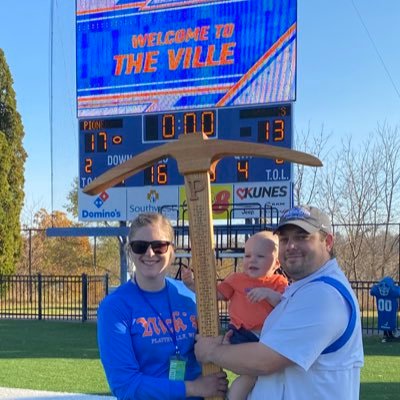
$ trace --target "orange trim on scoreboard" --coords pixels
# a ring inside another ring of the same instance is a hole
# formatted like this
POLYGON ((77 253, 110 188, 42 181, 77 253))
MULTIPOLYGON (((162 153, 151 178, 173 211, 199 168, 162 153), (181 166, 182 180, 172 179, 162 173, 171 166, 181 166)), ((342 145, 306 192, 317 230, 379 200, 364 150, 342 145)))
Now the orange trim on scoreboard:
POLYGON ((107 95, 81 96, 78 97, 78 103, 93 100, 119 99, 137 97, 143 98, 149 96, 170 95, 179 94, 202 93, 206 92, 211 93, 225 91, 231 87, 231 84, 227 84, 225 85, 221 85, 210 87, 197 87, 186 89, 182 88, 176 89, 169 89, 157 91, 144 92, 138 93, 128 93, 107 95))

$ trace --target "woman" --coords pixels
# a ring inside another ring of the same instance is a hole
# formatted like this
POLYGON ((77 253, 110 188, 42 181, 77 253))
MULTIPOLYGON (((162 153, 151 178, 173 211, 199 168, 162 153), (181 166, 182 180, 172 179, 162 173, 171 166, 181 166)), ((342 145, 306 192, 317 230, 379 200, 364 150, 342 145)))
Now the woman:
POLYGON ((140 400, 163 399, 174 400, 198 397, 224 396, 227 388, 227 382, 225 372, 202 377, 200 366, 194 357, 194 337, 197 331, 196 307, 193 294, 182 282, 166 277, 167 270, 174 260, 173 238, 174 234, 171 224, 163 215, 154 213, 140 214, 131 224, 128 240, 127 256, 131 266, 136 267, 132 279, 103 300, 98 310, 98 340, 101 360, 112 392, 118 399, 131 399, 140 400))

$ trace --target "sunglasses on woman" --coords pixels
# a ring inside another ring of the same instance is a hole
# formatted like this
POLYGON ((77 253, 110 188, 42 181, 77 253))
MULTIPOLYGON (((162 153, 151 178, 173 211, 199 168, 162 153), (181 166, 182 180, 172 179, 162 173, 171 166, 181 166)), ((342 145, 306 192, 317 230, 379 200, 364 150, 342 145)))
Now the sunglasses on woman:
POLYGON ((142 255, 146 253, 147 249, 151 246, 151 248, 155 254, 165 254, 168 250, 170 244, 171 246, 171 242, 159 240, 151 241, 134 240, 129 243, 133 253, 142 255))

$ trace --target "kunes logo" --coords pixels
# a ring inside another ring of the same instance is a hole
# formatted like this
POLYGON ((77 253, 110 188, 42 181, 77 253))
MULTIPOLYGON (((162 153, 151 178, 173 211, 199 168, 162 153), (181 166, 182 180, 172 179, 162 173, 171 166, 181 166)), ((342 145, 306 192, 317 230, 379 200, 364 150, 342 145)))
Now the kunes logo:
POLYGON ((236 191, 237 196, 242 200, 249 199, 256 199, 268 197, 271 198, 285 197, 287 194, 287 186, 271 186, 269 187, 255 187, 237 188, 236 191))
MULTIPOLYGON (((108 219, 109 218, 113 219, 122 217, 121 216, 121 212, 116 209, 114 211, 110 211, 102 210, 96 211, 82 210, 82 218, 108 219)), ((99 209, 101 208, 108 199, 109 197, 108 193, 104 191, 97 197, 93 203, 99 209)))

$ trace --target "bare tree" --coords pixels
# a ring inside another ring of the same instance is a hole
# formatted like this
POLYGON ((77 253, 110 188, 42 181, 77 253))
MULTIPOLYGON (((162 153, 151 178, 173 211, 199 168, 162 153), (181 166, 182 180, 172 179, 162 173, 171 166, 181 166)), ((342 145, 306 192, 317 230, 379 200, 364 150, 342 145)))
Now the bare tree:
POLYGON ((383 276, 387 272, 392 273, 394 271, 387 271, 389 266, 396 263, 396 256, 399 250, 399 237, 394 234, 392 223, 400 220, 399 216, 400 198, 399 194, 400 184, 400 142, 399 127, 392 128, 386 125, 388 124, 378 125, 376 132, 377 134, 377 140, 380 145, 380 173, 381 189, 379 203, 379 208, 380 212, 378 216, 380 222, 384 223, 384 228, 382 244, 382 257, 380 269, 383 276))
MULTIPOLYGON (((315 168, 299 164, 295 164, 294 200, 295 204, 315 204, 315 200, 318 195, 318 182, 321 172, 321 168, 315 168)), ((323 125, 317 133, 312 132, 310 122, 306 132, 302 131, 296 135, 296 149, 302 151, 309 153, 323 160, 327 157, 328 152, 326 150, 329 138, 324 132, 323 125)))
MULTIPOLYGON (((400 140, 397 126, 394 130, 385 125, 378 127, 374 135, 368 135, 371 139, 361 144, 354 144, 351 137, 341 143, 341 147, 334 152, 325 152, 324 167, 307 177, 305 168, 299 168, 296 183, 301 186, 295 190, 297 202, 310 201, 328 212, 335 226, 335 232, 337 239, 337 253, 342 266, 350 279, 378 279, 387 274, 395 276, 399 273, 398 260, 399 252, 398 233, 394 232, 391 224, 399 220, 398 214, 400 198, 399 192, 400 178, 400 140)), ((319 146, 324 143, 322 135, 313 140, 309 130, 302 140, 305 145, 302 149, 313 153, 310 143, 314 145, 314 154, 318 153, 319 146)))

